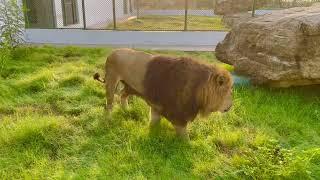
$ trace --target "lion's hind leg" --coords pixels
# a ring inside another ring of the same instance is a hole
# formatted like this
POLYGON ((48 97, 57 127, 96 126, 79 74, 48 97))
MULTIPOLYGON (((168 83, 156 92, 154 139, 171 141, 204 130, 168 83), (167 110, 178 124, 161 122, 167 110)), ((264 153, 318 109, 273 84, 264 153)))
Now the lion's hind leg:
POLYGON ((131 94, 130 95, 129 87, 125 84, 124 83, 124 87, 121 91, 121 105, 125 108, 129 107, 128 106, 128 98, 131 94))
POLYGON ((113 107, 115 91, 120 79, 116 72, 113 72, 115 71, 109 69, 109 70, 106 71, 105 80, 106 97, 106 108, 107 112, 111 112, 111 111, 113 107))
POLYGON ((123 90, 122 88, 120 95, 121 93, 121 103, 124 108, 127 108, 128 106, 128 99, 130 95, 138 95, 140 94, 136 92, 132 87, 128 85, 125 81, 121 80, 121 82, 124 86, 123 90))

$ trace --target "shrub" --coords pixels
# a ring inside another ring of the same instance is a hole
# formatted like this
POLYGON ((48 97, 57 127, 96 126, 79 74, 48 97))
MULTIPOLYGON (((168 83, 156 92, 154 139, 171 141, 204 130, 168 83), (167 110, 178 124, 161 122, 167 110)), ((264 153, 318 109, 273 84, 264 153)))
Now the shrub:
POLYGON ((2 70, 3 70, 7 61, 10 57, 10 53, 11 54, 9 50, 6 48, 0 48, 0 74, 2 74, 2 70))
POLYGON ((24 42, 24 24, 23 11, 21 7, 18 4, 16 0, 0 0, 0 46, 3 48, 14 48, 24 42))
POLYGON ((16 0, 0 0, 0 73, 1 75, 3 69, 4 69, 6 62, 11 58, 11 54, 14 49, 18 46, 24 42, 24 33, 23 28, 24 30, 24 24, 23 13, 22 9, 18 4, 16 0))

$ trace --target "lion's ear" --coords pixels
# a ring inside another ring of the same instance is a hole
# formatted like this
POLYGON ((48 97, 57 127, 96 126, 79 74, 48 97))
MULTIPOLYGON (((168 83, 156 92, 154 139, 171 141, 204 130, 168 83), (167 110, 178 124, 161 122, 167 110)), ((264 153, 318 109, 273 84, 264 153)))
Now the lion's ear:
POLYGON ((222 86, 227 82, 227 78, 226 77, 222 75, 218 75, 216 80, 217 80, 218 85, 222 86))

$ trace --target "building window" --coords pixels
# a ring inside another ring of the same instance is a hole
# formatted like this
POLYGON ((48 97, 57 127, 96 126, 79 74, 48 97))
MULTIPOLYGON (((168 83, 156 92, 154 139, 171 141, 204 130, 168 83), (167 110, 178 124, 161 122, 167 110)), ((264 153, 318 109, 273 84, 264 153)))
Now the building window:
POLYGON ((63 19, 64 25, 65 26, 66 26, 74 24, 78 24, 79 22, 79 17, 77 5, 77 0, 62 0, 63 19))
POLYGON ((25 14, 26 28, 55 28, 55 18, 54 11, 53 0, 25 0, 21 2, 23 2, 26 9, 25 14))

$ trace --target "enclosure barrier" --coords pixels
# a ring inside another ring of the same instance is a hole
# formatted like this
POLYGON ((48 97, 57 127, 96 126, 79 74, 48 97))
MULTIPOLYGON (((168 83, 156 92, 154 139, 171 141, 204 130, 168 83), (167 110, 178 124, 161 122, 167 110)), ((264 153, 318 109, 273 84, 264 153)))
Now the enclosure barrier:
MULTIPOLYGON (((224 24, 221 16, 215 14, 217 0, 48 0, 44 1, 34 0, 22 0, 25 8, 25 12, 26 28, 39 29, 66 29, 105 30, 128 31, 228 31, 229 29, 224 24)), ((252 16, 266 14, 275 10, 303 6, 309 6, 316 2, 320 2, 320 0, 252 0, 252 6, 248 7, 248 13, 252 13, 252 16)))

